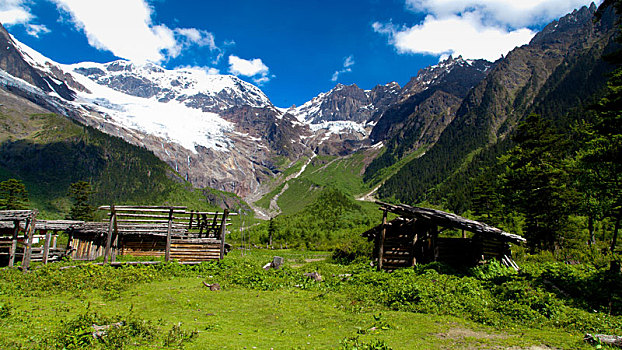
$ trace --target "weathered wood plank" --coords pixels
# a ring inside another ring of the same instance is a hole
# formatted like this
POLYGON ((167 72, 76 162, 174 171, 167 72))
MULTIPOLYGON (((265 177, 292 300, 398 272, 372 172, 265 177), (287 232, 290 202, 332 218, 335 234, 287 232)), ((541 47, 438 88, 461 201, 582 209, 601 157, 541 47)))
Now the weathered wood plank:
POLYGON ((109 223, 108 232, 106 239, 106 247, 104 253, 104 263, 108 263, 108 259, 110 255, 110 251, 112 242, 112 237, 116 227, 116 218, 115 207, 116 206, 112 205, 110 206, 111 210, 111 214, 109 223))
POLYGON ((8 265, 9 267, 13 267, 17 251, 18 235, 19 231, 19 221, 15 220, 14 223, 14 229, 12 237, 10 250, 9 253, 9 261, 8 265))
POLYGON ((457 215, 433 209, 420 207, 414 207, 407 205, 394 205, 378 201, 375 202, 383 207, 379 209, 386 211, 390 211, 399 215, 410 217, 421 218, 433 222, 438 225, 449 228, 456 229, 463 229, 470 232, 501 237, 505 240, 517 243, 527 242, 523 237, 503 231, 495 227, 490 226, 483 223, 461 217, 457 215))
POLYGON ((173 215, 173 211, 174 211, 171 207, 169 214, 168 223, 167 234, 166 245, 165 256, 165 260, 166 262, 170 261, 170 256, 171 242, 173 215))
POLYGON ((28 270, 30 263, 30 258, 32 250, 33 238, 35 230, 36 221, 36 217, 38 213, 36 210, 33 210, 30 217, 27 222, 26 226, 27 242, 24 253, 22 261, 22 268, 24 271, 28 270))
POLYGON ((51 231, 48 230, 46 233, 46 237, 45 238, 43 255, 42 260, 43 258, 43 264, 47 264, 49 259, 50 250, 51 240, 52 239, 51 235, 51 231))
MULTIPOLYGON (((117 210, 140 210, 161 209, 166 211, 164 212, 168 212, 170 209, 179 210, 184 210, 188 208, 185 206, 158 206, 142 205, 138 206, 134 205, 135 206, 129 205, 114 205, 113 207, 117 210)), ((110 210, 111 206, 101 206, 97 208, 100 210, 110 210)))

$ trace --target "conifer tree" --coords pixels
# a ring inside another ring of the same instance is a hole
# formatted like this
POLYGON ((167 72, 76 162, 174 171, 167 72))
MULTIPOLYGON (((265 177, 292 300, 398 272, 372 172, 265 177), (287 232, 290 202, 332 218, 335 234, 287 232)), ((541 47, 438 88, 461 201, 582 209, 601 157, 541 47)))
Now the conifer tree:
POLYGON ((0 183, 0 209, 7 210, 14 210, 27 209, 28 197, 28 193, 22 181, 15 179, 9 179, 0 183))
POLYGON ((506 206, 514 208, 525 216, 525 233, 531 250, 540 249, 554 250, 558 245, 568 217, 571 212, 570 204, 574 202, 575 193, 569 185, 570 176, 568 166, 563 158, 566 151, 566 145, 561 135, 555 133, 549 124, 538 115, 530 115, 518 128, 513 140, 518 144, 501 160, 506 166, 506 172, 503 176, 506 206))
POLYGON ((76 220, 89 221, 93 220, 94 209, 89 203, 90 197, 93 192, 90 183, 83 181, 79 181, 70 185, 69 193, 72 199, 73 203, 71 210, 70 209, 69 219, 76 220))
MULTIPOLYGON (((609 61, 617 67, 610 76, 605 92, 594 108, 596 116, 592 122, 584 125, 582 130, 588 141, 584 143, 583 147, 579 154, 579 158, 585 167, 584 174, 588 180, 585 190, 591 193, 590 198, 598 198, 600 207, 609 216, 613 217, 615 222, 611 250, 615 250, 622 217, 622 50, 619 50, 607 57, 609 61)), ((605 1, 614 6, 618 14, 622 13, 622 1, 618 0, 605 1)), ((617 41, 622 43, 622 31, 619 30, 617 41)), ((618 22, 619 29, 622 28, 618 22)))

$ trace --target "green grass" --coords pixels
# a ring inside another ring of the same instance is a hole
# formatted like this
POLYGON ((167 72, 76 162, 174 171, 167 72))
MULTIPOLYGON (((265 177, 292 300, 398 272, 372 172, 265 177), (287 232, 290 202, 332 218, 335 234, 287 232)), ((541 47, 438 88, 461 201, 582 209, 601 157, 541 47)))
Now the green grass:
POLYGON ((277 194, 281 192, 281 191, 285 185, 285 183, 283 183, 262 197, 262 198, 255 202, 255 206, 256 205, 262 208, 268 209, 272 200, 277 194))
POLYGON ((360 151, 346 157, 322 156, 316 157, 309 165, 301 176, 301 179, 306 179, 313 183, 323 187, 332 187, 337 188, 351 195, 357 195, 366 191, 369 187, 363 183, 362 176, 362 172, 365 165, 365 151, 360 151))
POLYGON ((321 191, 322 187, 306 179, 293 179, 288 182, 288 189, 281 194, 277 201, 279 207, 284 215, 293 214, 301 211, 308 205, 314 202, 318 197, 321 191))
MULTIPOLYGON (((130 349, 173 348, 198 349, 332 349, 344 347, 348 339, 358 338, 358 343, 382 342, 392 349, 502 348, 535 346, 565 348, 592 348, 582 342, 582 333, 545 328, 528 328, 516 325, 502 329, 486 326, 456 316, 425 314, 392 310, 385 306, 354 298, 346 291, 336 287, 340 272, 357 273, 350 268, 319 261, 327 257, 327 252, 313 252, 252 250, 242 257, 240 251, 234 251, 225 260, 226 269, 201 268, 191 269, 167 265, 147 268, 133 267, 116 269, 107 267, 84 268, 63 270, 64 282, 72 287, 34 288, 30 290, 15 290, 9 283, 21 283, 29 277, 18 272, 14 274, 3 269, 0 296, 0 311, 0 346, 4 349, 37 349, 54 348, 58 339, 68 340, 77 322, 84 319, 114 323, 121 321, 142 325, 142 331, 151 335, 142 337, 129 331, 119 332, 129 338, 123 347, 130 349), (285 273, 261 272, 259 266, 272 259, 273 255, 283 256, 285 260, 285 273), (253 285, 249 278, 236 280, 241 269, 274 281, 267 285, 253 285), (301 278, 302 273, 320 270, 326 282, 314 282, 301 278), (223 290, 212 292, 202 284, 219 282, 223 290), (175 345, 163 346, 172 336, 175 345), (276 281, 293 280, 280 286, 276 281)), ((112 348, 100 340, 81 348, 112 348)), ((51 270, 38 276, 44 283, 57 273, 51 270)))
MULTIPOLYGON (((425 147, 421 147, 415 151, 407 154, 401 159, 394 164, 388 167, 382 169, 377 172, 367 183, 371 189, 374 187, 398 173, 400 169, 413 160, 419 157, 425 153, 426 149, 425 147)), ((378 157, 382 155, 383 154, 379 154, 378 157)))
MULTIPOLYGON (((327 257, 328 252, 316 252, 253 250, 242 256, 238 249, 228 255, 223 264, 208 264, 194 268, 166 264, 159 267, 137 267, 115 268, 94 266, 74 269, 58 270, 58 265, 27 274, 0 269, 0 347, 4 349, 26 348, 31 349, 58 348, 59 339, 73 341, 90 328, 90 323, 126 321, 127 326, 113 335, 124 337, 124 349, 174 348, 197 349, 335 349, 345 345, 347 339, 358 338, 358 343, 382 342, 392 349, 507 348, 514 347, 593 348, 582 341, 582 332, 557 329, 546 326, 529 328, 515 322, 505 327, 492 327, 450 315, 424 314, 398 310, 361 298, 350 288, 361 289, 344 274, 367 275, 380 281, 390 281, 390 274, 362 270, 356 266, 342 266, 319 260, 327 257), (260 266, 271 260, 273 255, 285 257, 285 268, 280 271, 262 271, 260 266), (301 274, 317 270, 325 277, 323 282, 310 281, 301 274), (202 283, 221 283, 222 291, 210 291, 202 283), (76 328, 81 321, 85 328, 76 328)), ((86 338, 92 344, 66 348, 121 348, 86 338)), ((382 285, 367 284, 365 288, 375 288, 377 294, 383 294, 382 285)))

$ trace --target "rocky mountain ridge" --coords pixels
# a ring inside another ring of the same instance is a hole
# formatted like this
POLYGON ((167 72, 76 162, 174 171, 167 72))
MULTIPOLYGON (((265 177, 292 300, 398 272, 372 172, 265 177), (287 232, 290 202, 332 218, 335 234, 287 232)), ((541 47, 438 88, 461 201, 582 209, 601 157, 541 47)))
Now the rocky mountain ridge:
MULTIPOLYGON (((490 140, 503 137, 519 119, 523 112, 531 108, 539 90, 566 56, 601 39, 590 20, 596 10, 592 7, 579 10, 549 25, 526 46, 517 49, 495 63, 451 57, 433 66, 422 69, 403 88, 394 82, 364 90, 355 85, 338 85, 300 106, 287 109, 276 108, 260 89, 233 76, 213 75, 194 69, 167 70, 153 64, 138 65, 127 61, 65 65, 55 63, 15 40, 4 28, 0 28, 0 41, 9 49, 0 51, 0 88, 26 98, 49 111, 63 115, 148 149, 197 187, 206 186, 235 193, 250 199, 256 199, 279 184, 270 180, 295 162, 321 155, 345 156, 365 147, 386 147, 368 166, 365 175, 368 180, 379 170, 392 165, 408 154, 443 148, 459 147, 463 150, 473 149, 468 144, 462 145, 459 135, 468 142, 476 138, 490 140)), ((409 165, 403 172, 415 172, 419 166, 409 165)), ((391 192, 383 188, 383 195, 391 196, 391 192)))

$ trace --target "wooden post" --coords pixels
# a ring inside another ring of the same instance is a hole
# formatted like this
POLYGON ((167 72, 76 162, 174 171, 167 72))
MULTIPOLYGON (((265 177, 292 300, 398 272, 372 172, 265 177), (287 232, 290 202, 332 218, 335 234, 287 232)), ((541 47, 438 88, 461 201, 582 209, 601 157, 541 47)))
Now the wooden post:
MULTIPOLYGON (((207 226, 207 217, 208 216, 204 215, 204 221, 206 228, 206 237, 210 236, 209 235, 209 232, 212 231, 214 232, 214 236, 216 236, 218 232, 217 232, 216 228, 217 224, 218 213, 217 211, 214 215, 214 218, 210 229, 207 226)), ((200 233, 202 232, 201 230, 200 233)))
POLYGON ((28 219, 25 231, 28 237, 22 261, 22 270, 25 271, 29 268, 31 258, 33 239, 34 234, 35 230, 37 212, 33 211, 31 215, 28 219))
POLYGON ((386 234, 387 218, 387 211, 385 208, 383 211, 383 216, 382 227, 380 236, 378 240, 378 270, 381 271, 383 267, 384 244, 386 234))
POLYGON ((415 233, 413 233, 413 238, 411 244, 410 251, 412 255, 411 258, 411 263, 410 265, 414 267, 417 263, 416 256, 416 251, 415 253, 416 244, 418 239, 418 235, 415 231, 415 233))
POLYGON ((9 261, 8 266, 13 268, 14 264, 15 258, 17 252, 17 248, 19 229, 19 222, 18 220, 14 220, 14 230, 11 244, 9 261))
POLYGON ((189 220, 189 225, 188 230, 190 231, 192 229, 193 219, 194 210, 191 210, 189 220))
POLYGON ((226 226, 226 222, 229 211, 228 209, 225 209, 223 215, 221 222, 220 233, 220 238, 221 242, 220 243, 220 259, 223 259, 225 254, 225 244, 226 226))
POLYGON ((464 229, 462 229, 462 238, 465 239, 466 237, 466 233, 464 229))
POLYGON ((49 230, 44 230, 46 235, 45 238, 43 254, 42 260, 44 265, 48 263, 51 240, 51 231, 49 230))
POLYGON ((120 239, 116 225, 117 224, 115 220, 115 228, 114 232, 116 232, 116 234, 114 236, 114 240, 111 246, 111 260, 112 262, 116 261, 116 256, 118 252, 119 248, 119 239, 120 239))
POLYGON ((106 246, 104 252, 104 259, 103 263, 107 265, 109 259, 112 241, 112 238, 114 231, 116 219, 116 212, 113 204, 110 207, 110 219, 108 233, 106 242, 106 246))
POLYGON ((171 206, 169 213, 168 223, 167 234, 166 244, 165 257, 165 261, 168 262, 170 261, 171 238, 172 232, 173 210, 171 206))

